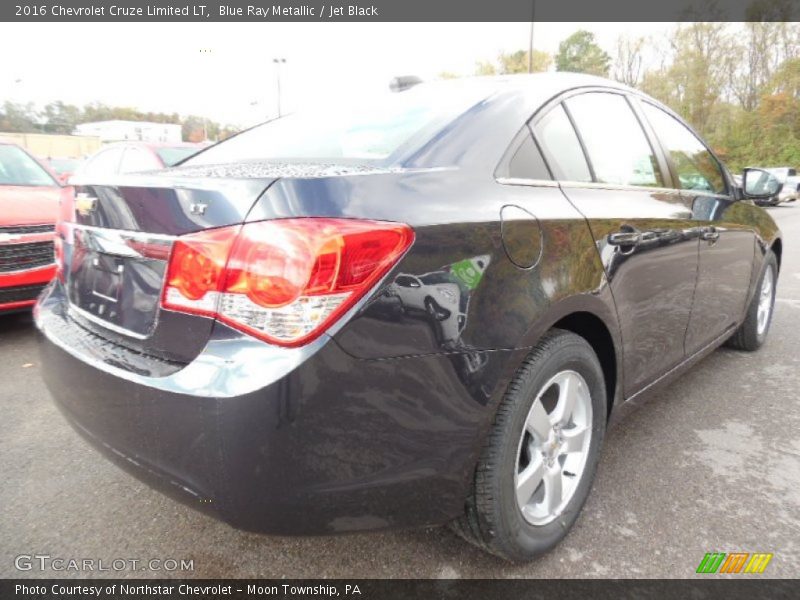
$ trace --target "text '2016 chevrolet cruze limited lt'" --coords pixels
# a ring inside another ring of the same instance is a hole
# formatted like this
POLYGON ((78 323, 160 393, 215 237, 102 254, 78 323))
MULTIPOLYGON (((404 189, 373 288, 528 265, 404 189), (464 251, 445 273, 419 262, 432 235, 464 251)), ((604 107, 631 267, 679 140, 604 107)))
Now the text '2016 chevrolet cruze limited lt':
POLYGON ((75 202, 62 204, 57 230, 58 275, 37 303, 45 379, 60 409, 79 432, 109 457, 146 482, 241 529, 278 534, 312 534, 452 522, 461 536, 504 558, 523 561, 554 546, 571 528, 590 490, 607 423, 625 413, 643 394, 725 342, 750 351, 762 345, 769 327, 782 248, 777 226, 750 198, 772 195, 779 184, 764 171, 747 170, 740 189, 710 150, 676 115, 641 93, 602 79, 567 73, 425 84, 350 108, 281 118, 242 133, 164 171, 77 182, 75 202))

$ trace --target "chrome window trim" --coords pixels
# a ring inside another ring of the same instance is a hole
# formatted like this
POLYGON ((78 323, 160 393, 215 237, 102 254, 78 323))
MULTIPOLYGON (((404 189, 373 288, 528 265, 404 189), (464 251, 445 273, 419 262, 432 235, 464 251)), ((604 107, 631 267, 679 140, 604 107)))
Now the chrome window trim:
POLYGON ((724 200, 729 200, 732 198, 728 195, 715 193, 702 190, 693 190, 669 187, 658 187, 640 186, 594 182, 559 181, 561 188, 582 189, 592 189, 614 191, 632 191, 683 194, 684 195, 699 196, 724 200))
POLYGON ((496 178, 496 182, 502 185, 537 187, 542 187, 555 188, 559 187, 558 182, 553 180, 531 179, 523 178, 499 177, 496 178))
MULTIPOLYGON (((733 196, 733 191, 727 177, 727 171, 724 164, 703 139, 681 116, 667 106, 635 89, 600 85, 587 85, 564 90, 539 106, 527 123, 533 132, 535 140, 535 126, 545 115, 566 100, 577 95, 593 92, 613 93, 623 96, 632 104, 631 100, 635 99, 640 102, 645 102, 671 116, 692 133, 712 156, 719 167, 723 172, 723 176, 729 188, 726 193, 721 194, 707 191, 683 189, 678 186, 663 188, 640 186, 624 186, 591 182, 558 181, 562 187, 620 190, 640 190, 675 192, 726 200, 730 200, 733 196)), ((670 168, 666 150, 662 149, 661 153, 670 168)), ((654 138, 660 145, 662 140, 653 132, 654 138)), ((667 175, 674 180, 671 168, 669 173, 661 175, 667 175)), ((548 163, 548 158, 543 152, 544 160, 548 163)))
POLYGON ((641 186, 626 184, 617 184, 598 182, 581 182, 565 180, 558 182, 562 188, 581 189, 590 189, 614 191, 630 191, 647 192, 670 193, 680 193, 683 191, 676 188, 660 186, 641 186))

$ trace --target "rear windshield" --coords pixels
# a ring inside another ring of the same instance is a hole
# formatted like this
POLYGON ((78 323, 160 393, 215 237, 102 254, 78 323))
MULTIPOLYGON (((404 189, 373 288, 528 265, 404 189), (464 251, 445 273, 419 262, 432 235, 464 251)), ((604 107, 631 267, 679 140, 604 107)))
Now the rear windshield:
POLYGON ((281 160, 335 161, 339 160, 380 161, 389 157, 402 148, 425 142, 440 129, 486 97, 486 91, 452 85, 445 87, 432 84, 397 93, 386 93, 372 99, 341 107, 326 107, 320 110, 294 114, 262 124, 218 144, 185 162, 189 165, 223 163, 254 159, 281 160))
POLYGON ((0 145, 0 185, 35 186, 53 186, 57 184, 43 167, 20 148, 12 145, 0 145))
POLYGON ((161 147, 156 148, 156 152, 166 167, 173 166, 179 162, 198 152, 198 147, 161 147))

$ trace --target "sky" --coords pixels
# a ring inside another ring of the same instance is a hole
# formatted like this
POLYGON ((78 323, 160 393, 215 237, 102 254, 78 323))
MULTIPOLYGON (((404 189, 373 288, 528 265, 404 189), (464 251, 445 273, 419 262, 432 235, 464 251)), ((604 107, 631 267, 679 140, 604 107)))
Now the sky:
MULTIPOLYGON (((281 64, 282 112, 300 109, 336 96, 387 89, 392 76, 416 75, 429 80, 446 71, 469 76, 479 60, 494 60, 499 53, 527 49, 530 23, 37 23, 1 23, 0 28, 0 56, 15 58, 0 61, 0 101, 33 102, 39 106, 56 100, 79 105, 96 102, 151 111, 202 115, 220 122, 240 126, 252 125, 277 114, 277 77, 275 57, 287 60, 281 64)), ((534 48, 554 54, 560 41, 578 29, 593 30, 600 45, 612 55, 620 34, 663 36, 675 26, 667 23, 537 23, 534 28, 534 48)))

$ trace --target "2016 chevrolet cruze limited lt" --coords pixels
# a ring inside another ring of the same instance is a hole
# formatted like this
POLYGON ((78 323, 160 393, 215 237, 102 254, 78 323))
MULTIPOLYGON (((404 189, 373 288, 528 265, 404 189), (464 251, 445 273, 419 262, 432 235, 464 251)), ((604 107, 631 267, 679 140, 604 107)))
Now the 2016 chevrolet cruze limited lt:
POLYGON ((747 170, 741 190, 710 149, 673 112, 634 90, 597 78, 563 73, 425 84, 344 110, 289 116, 246 131, 164 171, 77 182, 75 201, 63 204, 57 228, 57 276, 37 304, 45 378, 59 407, 78 431, 111 459, 161 490, 245 530, 282 534, 311 534, 453 522, 461 536, 509 560, 526 560, 554 546, 572 527, 591 487, 608 421, 622 415, 657 384, 666 381, 726 341, 738 349, 757 350, 769 330, 783 243, 771 217, 749 199, 773 194, 779 185, 766 171, 747 170))

